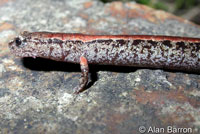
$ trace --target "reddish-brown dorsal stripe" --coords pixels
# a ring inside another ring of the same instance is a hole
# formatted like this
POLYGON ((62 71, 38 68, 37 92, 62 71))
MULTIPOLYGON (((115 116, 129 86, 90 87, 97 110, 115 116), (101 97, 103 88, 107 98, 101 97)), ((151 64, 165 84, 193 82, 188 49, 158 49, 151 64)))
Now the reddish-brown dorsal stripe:
POLYGON ((163 40, 178 41, 197 42, 200 42, 200 38, 181 37, 170 36, 166 36, 146 35, 90 35, 75 33, 77 34, 63 33, 54 33, 42 32, 44 33, 38 32, 36 32, 31 34, 32 37, 38 37, 38 35, 43 38, 54 38, 62 40, 77 40, 85 42, 101 39, 101 40, 114 39, 112 40, 119 39, 127 39, 142 40, 146 40, 161 41, 163 40))

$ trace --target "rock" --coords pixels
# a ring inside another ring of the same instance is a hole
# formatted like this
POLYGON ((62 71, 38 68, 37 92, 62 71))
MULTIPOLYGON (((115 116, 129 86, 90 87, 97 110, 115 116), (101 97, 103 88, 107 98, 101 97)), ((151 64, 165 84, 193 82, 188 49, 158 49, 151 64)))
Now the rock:
POLYGON ((176 129, 181 128, 185 128, 189 131, 192 127, 192 132, 196 134, 200 133, 199 127, 200 117, 200 75, 186 72, 178 72, 166 70, 150 69, 126 67, 100 66, 90 66, 93 82, 87 90, 78 95, 73 95, 73 89, 78 83, 80 72, 79 65, 53 61, 38 58, 34 59, 28 58, 22 59, 18 58, 11 54, 8 48, 8 42, 22 31, 26 30, 31 31, 51 31, 73 33, 100 34, 143 34, 166 35, 177 36, 200 37, 200 27, 188 21, 162 11, 152 9, 148 7, 134 3, 126 3, 116 2, 104 4, 96 0, 73 0, 69 1, 63 0, 51 0, 47 1, 43 0, 16 0, 0 2, 0 58, 1 71, 0 82, 0 133, 78 133, 132 133, 139 134, 139 127, 142 126, 146 127, 146 131, 150 130, 154 126, 158 128, 163 128, 167 133, 167 127, 172 126, 176 129))

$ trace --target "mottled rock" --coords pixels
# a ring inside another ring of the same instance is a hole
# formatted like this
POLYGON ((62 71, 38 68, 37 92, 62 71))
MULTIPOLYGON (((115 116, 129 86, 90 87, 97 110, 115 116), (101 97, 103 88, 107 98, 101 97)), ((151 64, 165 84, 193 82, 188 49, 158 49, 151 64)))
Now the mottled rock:
POLYGON ((78 83, 80 72, 79 65, 75 65, 66 63, 47 60, 38 58, 34 59, 28 58, 22 59, 18 58, 11 54, 8 48, 8 42, 19 33, 24 30, 33 31, 50 31, 74 33, 99 34, 143 34, 166 35, 196 37, 200 37, 200 27, 188 21, 159 10, 155 10, 145 6, 134 3, 126 3, 116 2, 104 4, 96 0, 73 0, 69 1, 63 0, 51 0, 47 1, 43 0, 12 0, 3 0, 0 4, 0 91, 0 133, 71 133, 93 133, 97 134, 106 133, 120 133, 127 134, 132 133, 139 134, 139 127, 144 126, 148 132, 152 127, 163 128, 167 134, 167 126, 173 126, 174 128, 191 128, 193 134, 200 134, 200 75, 187 72, 178 72, 166 70, 150 69, 127 67, 101 66, 90 66, 91 75, 92 81, 87 90, 78 95, 73 95, 73 89, 78 83))

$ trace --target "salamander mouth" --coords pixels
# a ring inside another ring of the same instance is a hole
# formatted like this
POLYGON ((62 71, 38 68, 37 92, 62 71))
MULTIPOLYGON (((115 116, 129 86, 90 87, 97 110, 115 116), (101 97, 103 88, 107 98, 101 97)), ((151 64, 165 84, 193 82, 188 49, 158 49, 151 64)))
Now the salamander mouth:
POLYGON ((15 40, 10 41, 8 44, 8 48, 9 46, 10 50, 14 50, 15 46, 15 40))
POLYGON ((18 47, 16 43, 16 39, 18 38, 15 38, 9 42, 8 45, 9 48, 11 52, 12 53, 17 56, 21 57, 21 52, 23 51, 19 48, 18 47))

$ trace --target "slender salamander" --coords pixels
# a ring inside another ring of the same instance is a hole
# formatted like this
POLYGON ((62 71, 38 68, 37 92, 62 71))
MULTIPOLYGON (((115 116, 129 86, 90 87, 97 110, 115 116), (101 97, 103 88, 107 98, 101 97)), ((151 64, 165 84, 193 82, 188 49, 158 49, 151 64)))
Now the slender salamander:
POLYGON ((127 66, 142 67, 153 68, 172 69, 177 70, 196 71, 200 71, 200 38, 177 37, 171 36, 140 35, 96 35, 74 34, 62 33, 40 32, 29 32, 25 31, 9 43, 9 47, 12 53, 20 57, 40 57, 60 61, 75 63, 80 63, 82 73, 79 85, 75 92, 78 93, 84 89, 87 84, 88 80, 88 75, 89 69, 88 64, 97 64, 110 65, 127 66))

